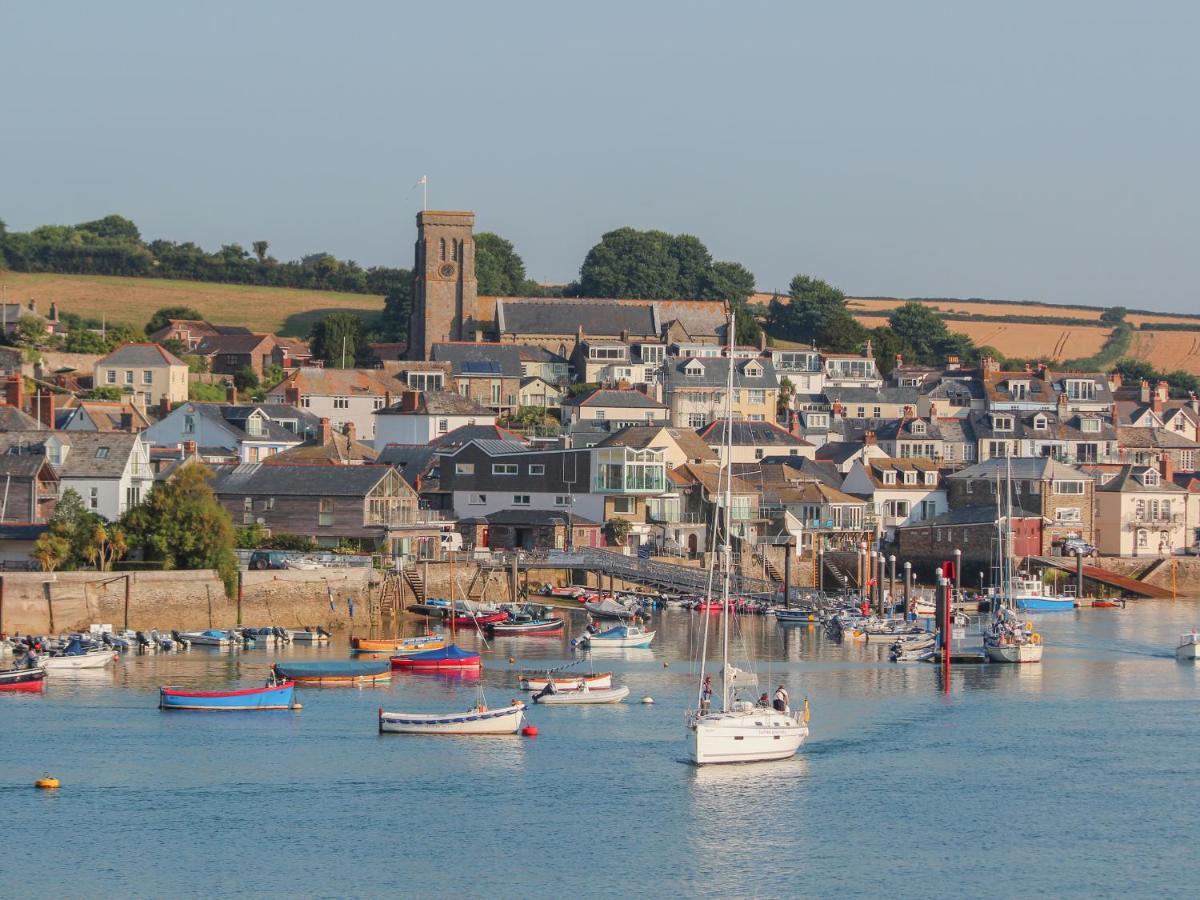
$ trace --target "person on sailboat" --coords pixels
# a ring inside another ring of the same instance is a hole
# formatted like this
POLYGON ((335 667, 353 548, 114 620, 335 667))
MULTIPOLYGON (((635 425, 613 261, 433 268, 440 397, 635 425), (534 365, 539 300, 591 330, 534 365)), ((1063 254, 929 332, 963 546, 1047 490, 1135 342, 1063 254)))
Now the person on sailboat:
POLYGON ((777 689, 774 696, 774 709, 780 712, 787 712, 789 697, 788 693, 781 683, 777 689))
POLYGON ((758 702, 758 706, 765 708, 769 708, 771 705, 767 692, 763 692, 760 697, 758 702))
POLYGON ((711 701, 713 692, 711 676, 706 675, 703 682, 701 696, 701 708, 702 712, 707 713, 711 707, 711 701))

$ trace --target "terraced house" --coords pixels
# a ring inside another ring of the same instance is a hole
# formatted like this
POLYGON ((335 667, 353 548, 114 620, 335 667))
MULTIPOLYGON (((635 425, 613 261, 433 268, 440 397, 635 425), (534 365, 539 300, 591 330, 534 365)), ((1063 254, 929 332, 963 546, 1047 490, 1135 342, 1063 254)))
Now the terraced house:
POLYGON ((691 357, 672 360, 666 368, 665 401, 670 408, 671 424, 677 427, 703 428, 725 415, 728 378, 731 364, 733 369, 732 418, 756 422, 775 422, 779 389, 778 377, 770 360, 765 358, 740 359, 691 357))

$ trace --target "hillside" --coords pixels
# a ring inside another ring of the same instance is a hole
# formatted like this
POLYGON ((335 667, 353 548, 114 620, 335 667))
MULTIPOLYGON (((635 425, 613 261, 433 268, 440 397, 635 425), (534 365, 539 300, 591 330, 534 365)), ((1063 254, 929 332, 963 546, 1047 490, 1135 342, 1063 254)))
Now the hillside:
POLYGON ((0 281, 9 302, 20 302, 23 306, 32 298, 40 313, 46 313, 50 302, 57 302, 60 310, 88 317, 105 317, 109 323, 124 323, 140 329, 158 308, 183 304, 193 307, 214 323, 246 326, 252 330, 306 337, 313 321, 330 312, 347 311, 366 316, 375 316, 383 309, 383 297, 376 295, 132 277, 115 277, 84 275, 31 274, 6 271, 0 273, 0 281))

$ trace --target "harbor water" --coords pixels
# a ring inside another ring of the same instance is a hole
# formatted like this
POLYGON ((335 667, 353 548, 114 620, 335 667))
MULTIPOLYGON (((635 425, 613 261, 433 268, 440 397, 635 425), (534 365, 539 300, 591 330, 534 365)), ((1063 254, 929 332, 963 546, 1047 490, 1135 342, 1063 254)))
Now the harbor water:
MULTIPOLYGON (((895 897, 1146 896, 1186 892, 1194 867, 1196 809, 1191 803, 1200 767, 1200 671, 1172 656, 1176 640, 1200 615, 1196 601, 1145 601, 1123 610, 1083 610, 1035 617, 1048 649, 1039 666, 956 666, 946 686, 936 666, 889 664, 883 644, 834 644, 815 626, 778 626, 770 616, 742 620, 764 692, 784 682, 795 704, 811 699, 811 737, 794 761, 699 769, 687 763, 685 711, 694 696, 700 614, 671 609, 651 618, 659 633, 651 650, 596 653, 591 664, 633 691, 620 706, 531 708, 538 737, 450 738, 377 734, 376 710, 466 710, 481 686, 471 679, 399 674, 385 687, 299 689, 302 712, 168 713, 156 709, 159 684, 214 690, 262 683, 272 659, 345 659, 346 635, 327 647, 129 656, 107 671, 51 674, 43 694, 0 695, 0 795, 3 799, 3 896, 490 896, 891 896, 895 897), (46 772, 62 780, 58 792, 35 791, 32 782, 46 772)), ((517 698, 516 671, 559 664, 574 656, 565 636, 500 639, 486 656, 481 684, 492 707, 517 698)))

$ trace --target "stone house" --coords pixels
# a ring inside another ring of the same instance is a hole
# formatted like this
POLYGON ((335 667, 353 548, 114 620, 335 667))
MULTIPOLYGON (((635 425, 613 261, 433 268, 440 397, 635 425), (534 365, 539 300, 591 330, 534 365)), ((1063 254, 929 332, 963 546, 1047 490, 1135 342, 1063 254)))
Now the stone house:
POLYGON ((688 358, 671 359, 666 366, 665 394, 664 401, 670 408, 670 421, 673 426, 699 429, 726 416, 726 397, 730 364, 734 367, 732 407, 732 419, 772 423, 776 420, 779 385, 778 378, 770 359, 688 358))
POLYGON ((1095 491, 1096 513, 1095 545, 1101 553, 1122 556, 1167 556, 1190 546, 1192 542, 1187 513, 1188 492, 1156 468, 1143 465, 1124 465, 1112 472, 1103 472, 1095 491))
POLYGON ((236 334, 218 334, 203 337, 191 352, 206 360, 211 373, 234 375, 246 369, 252 370, 259 379, 263 379, 266 368, 273 365, 282 367, 285 361, 285 355, 273 334, 240 333, 236 334))
POLYGON ((432 350, 432 360, 449 364, 458 392, 465 397, 502 415, 516 411, 522 374, 520 352, 516 347, 474 342, 434 343, 432 350))
POLYGON ((633 425, 643 425, 657 423, 666 424, 669 418, 669 410, 665 405, 639 390, 597 388, 581 394, 563 399, 561 405, 561 414, 563 426, 568 427, 577 422, 591 422, 602 423, 608 429, 618 429, 633 425))
POLYGON ((281 382, 266 393, 268 403, 291 405, 318 418, 328 418, 335 430, 345 432, 348 424, 353 423, 357 440, 373 441, 376 420, 375 411, 386 407, 409 389, 405 383, 381 370, 302 367, 292 372, 281 382))
POLYGON ((166 403, 168 407, 188 400, 188 368, 186 364, 156 343, 131 343, 119 347, 96 362, 94 380, 96 387, 118 388, 130 402, 138 403, 146 409, 166 403))

